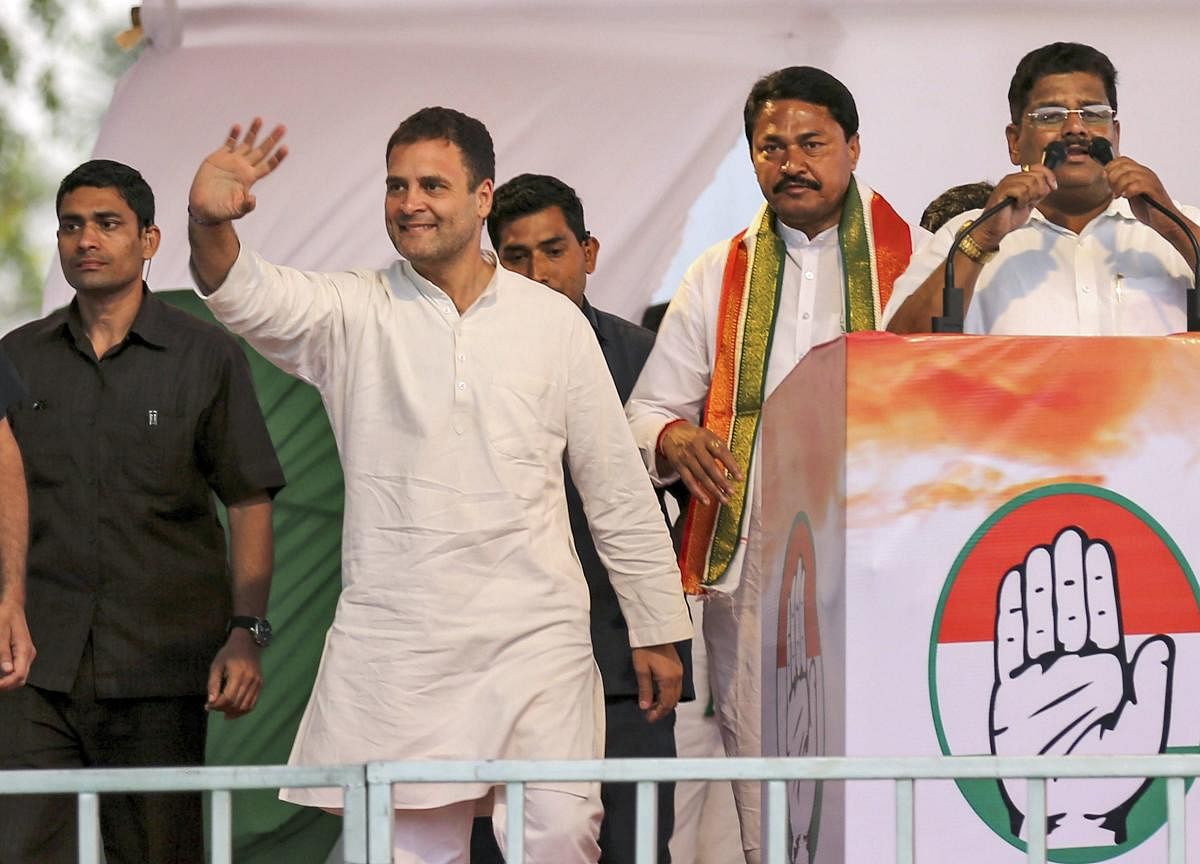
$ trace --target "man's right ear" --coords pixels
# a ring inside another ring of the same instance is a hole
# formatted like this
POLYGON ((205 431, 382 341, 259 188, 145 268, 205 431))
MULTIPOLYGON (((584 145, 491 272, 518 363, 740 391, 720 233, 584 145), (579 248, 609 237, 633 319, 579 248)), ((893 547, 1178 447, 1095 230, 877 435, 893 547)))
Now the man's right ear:
POLYGON ((151 225, 143 229, 142 233, 143 255, 143 260, 149 260, 155 255, 159 247, 161 240, 161 233, 159 228, 155 225, 151 225))
POLYGON ((1005 133, 1011 165, 1020 165, 1019 144, 1020 127, 1017 124, 1011 123, 1006 126, 1005 133))
POLYGON ((590 275, 594 272, 596 265, 600 246, 599 242, 594 236, 589 233, 583 243, 584 254, 585 258, 586 273, 590 275))

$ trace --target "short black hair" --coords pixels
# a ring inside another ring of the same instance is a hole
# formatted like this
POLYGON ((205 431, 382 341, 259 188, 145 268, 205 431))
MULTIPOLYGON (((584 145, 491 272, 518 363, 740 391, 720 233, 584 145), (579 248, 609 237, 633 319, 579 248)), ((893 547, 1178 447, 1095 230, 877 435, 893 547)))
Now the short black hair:
POLYGON ((1014 124, 1020 125, 1030 93, 1040 79, 1048 75, 1082 72, 1095 75, 1103 82, 1109 105, 1115 112, 1117 108, 1117 72, 1107 56, 1093 47, 1074 42, 1055 42, 1036 49, 1025 55, 1017 65, 1009 87, 1008 97, 1011 119, 1014 124))
POLYGON ((934 233, 951 218, 969 210, 980 209, 984 207, 994 188, 990 182, 981 181, 951 187, 932 200, 922 213, 919 224, 921 228, 934 233))
POLYGON ((423 108, 403 120, 388 140, 385 156, 385 160, 389 158, 394 147, 428 140, 446 140, 458 147, 462 153, 471 187, 476 188, 485 180, 495 180, 495 159, 493 141, 485 125, 480 121, 454 109, 436 106, 423 108))
POLYGON ((744 122, 747 141, 753 147, 753 130, 765 102, 789 99, 802 101, 825 107, 841 127, 847 140, 857 133, 859 128, 859 119, 855 102, 851 93, 839 80, 823 70, 808 66, 792 66, 775 71, 759 79, 751 89, 744 108, 744 122))
POLYGON ((144 230, 154 224, 155 204, 153 192, 141 174, 130 166, 112 160, 94 159, 82 164, 69 173, 60 183, 56 198, 56 216, 61 214, 62 201, 66 195, 82 187, 115 189, 137 217, 140 229, 144 230))
POLYGON ((495 189, 492 208, 487 220, 487 230, 494 248, 499 248, 499 237, 504 227, 517 219, 540 212, 551 207, 558 207, 562 212, 568 226, 579 242, 583 243, 589 236, 585 226, 583 206, 574 189, 559 179, 549 175, 525 173, 511 179, 495 189))

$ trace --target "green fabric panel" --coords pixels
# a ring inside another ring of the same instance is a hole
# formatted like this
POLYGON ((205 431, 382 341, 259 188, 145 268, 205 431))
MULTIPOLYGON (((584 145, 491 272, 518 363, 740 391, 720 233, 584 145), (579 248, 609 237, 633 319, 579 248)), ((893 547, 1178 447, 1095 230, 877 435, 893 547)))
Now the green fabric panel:
MULTIPOLYGON (((230 722, 219 713, 209 717, 206 761, 211 765, 282 764, 286 760, 315 678, 326 632, 331 622, 340 588, 340 550, 343 501, 343 477, 333 436, 317 390, 278 370, 242 341, 249 360, 257 394, 288 485, 274 501, 275 563, 268 616, 274 629, 274 641, 263 653, 264 688, 254 712, 230 722)), ((278 801, 276 790, 254 790, 233 794, 233 854, 237 864, 323 864, 342 831, 339 817, 278 801)), ((201 300, 191 291, 169 291, 155 295, 209 322, 214 320, 201 300)))

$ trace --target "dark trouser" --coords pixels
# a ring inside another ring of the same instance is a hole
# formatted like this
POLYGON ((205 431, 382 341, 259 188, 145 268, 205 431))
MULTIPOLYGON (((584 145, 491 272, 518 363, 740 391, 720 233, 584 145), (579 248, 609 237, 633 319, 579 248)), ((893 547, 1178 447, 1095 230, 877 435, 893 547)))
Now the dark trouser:
MULTIPOLYGON (((0 694, 0 769, 160 766, 198 765, 203 763, 206 720, 203 697, 148 699, 96 699, 90 642, 71 693, 64 695, 30 686, 0 694)), ((100 797, 100 825, 107 864, 202 864, 204 857, 201 796, 195 793, 146 795, 108 794, 100 797)), ((4 795, 0 797, 0 864, 74 864, 77 860, 77 807, 74 795, 4 795)))
MULTIPOLYGON (((675 712, 656 723, 648 723, 638 706, 636 697, 625 697, 610 697, 606 699, 606 758, 674 758, 676 754, 674 734, 675 712)), ((635 864, 636 784, 602 784, 601 791, 604 814, 599 840, 601 864, 635 864)), ((674 827, 674 783, 659 783, 658 788, 658 861, 662 864, 670 864, 668 844, 674 827)), ((495 840, 490 819, 475 819, 471 841, 471 864, 500 864, 503 860, 495 840)))

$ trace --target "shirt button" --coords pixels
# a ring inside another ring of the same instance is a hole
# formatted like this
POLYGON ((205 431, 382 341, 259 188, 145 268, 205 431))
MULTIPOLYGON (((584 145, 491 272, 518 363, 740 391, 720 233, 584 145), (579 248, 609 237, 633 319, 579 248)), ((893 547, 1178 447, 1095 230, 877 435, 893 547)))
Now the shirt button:
POLYGON ((464 381, 460 381, 458 382, 457 383, 457 389, 461 391, 466 389, 466 384, 464 381))
POLYGON ((809 320, 810 316, 810 313, 806 312, 802 316, 804 320, 809 320))
POLYGON ((807 279, 811 280, 815 277, 812 271, 806 271, 804 274, 804 278, 807 279))
POLYGON ((454 427, 456 434, 461 435, 463 434, 463 428, 461 424, 455 424, 454 427))
POLYGON ((1090 292, 1090 287, 1085 285, 1086 286, 1082 286, 1082 291, 1085 295, 1086 294, 1090 292))
POLYGON ((465 362, 465 354, 461 353, 457 355, 457 360, 460 362, 465 362))

